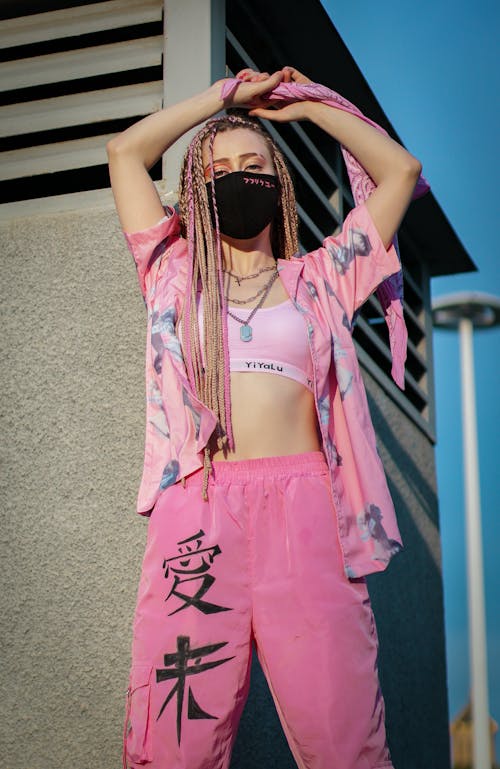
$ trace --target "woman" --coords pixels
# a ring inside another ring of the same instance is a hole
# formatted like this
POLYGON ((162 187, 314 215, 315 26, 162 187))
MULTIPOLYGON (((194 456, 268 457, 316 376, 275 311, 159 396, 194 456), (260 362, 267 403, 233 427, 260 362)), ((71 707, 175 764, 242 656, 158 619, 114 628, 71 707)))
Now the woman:
POLYGON ((124 741, 124 767, 160 769, 226 769, 248 690, 251 648, 254 642, 297 766, 309 769, 372 769, 392 766, 385 738, 384 707, 377 675, 377 637, 364 575, 384 568, 401 543, 378 455, 350 332, 355 311, 384 278, 400 270, 392 240, 412 197, 422 166, 405 149, 353 114, 308 99, 273 106, 268 95, 284 83, 304 85, 311 82, 291 66, 270 75, 243 70, 229 89, 222 80, 201 94, 141 120, 109 143, 110 174, 119 216, 136 263, 149 315, 146 458, 137 511, 151 516, 134 623, 132 662, 124 741), (180 215, 163 207, 147 171, 182 134, 227 107, 247 107, 249 116, 277 121, 311 120, 350 151, 377 185, 367 201, 349 213, 340 236, 327 238, 319 250, 299 258, 294 190, 280 151, 256 123, 238 114, 208 122, 194 137, 186 155, 180 186, 180 215))

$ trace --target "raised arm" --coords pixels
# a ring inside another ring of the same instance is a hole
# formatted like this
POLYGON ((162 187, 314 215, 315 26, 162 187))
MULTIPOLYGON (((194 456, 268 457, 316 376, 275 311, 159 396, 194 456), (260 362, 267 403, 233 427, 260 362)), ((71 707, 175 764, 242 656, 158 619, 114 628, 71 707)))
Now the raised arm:
POLYGON ((410 202, 417 180, 422 169, 420 162, 395 141, 354 115, 319 103, 306 102, 308 118, 347 148, 368 173, 377 186, 366 200, 366 206, 385 246, 389 246, 401 222, 410 202))
MULTIPOLYGON (((275 108, 266 106, 251 110, 250 114, 278 122, 287 122, 291 120, 310 120, 328 133, 350 151, 368 173, 377 186, 366 201, 366 205, 380 236, 386 247, 390 244, 409 205, 421 168, 421 163, 398 143, 361 119, 354 115, 319 102, 302 101, 275 108)), ((310 81, 303 75, 289 66, 283 69, 285 81, 302 83, 310 81)), ((258 78, 255 73, 248 78, 258 78)), ((244 70, 241 75, 252 71, 244 70)))
POLYGON ((149 170, 169 147, 188 130, 214 115, 226 106, 233 106, 251 103, 253 99, 275 87, 284 78, 281 71, 256 82, 243 84, 228 104, 220 99, 222 81, 218 81, 205 91, 177 104, 150 115, 136 123, 109 141, 107 147, 111 183, 117 209, 122 227, 127 233, 145 229, 159 221, 165 214, 154 184, 149 174, 149 170))

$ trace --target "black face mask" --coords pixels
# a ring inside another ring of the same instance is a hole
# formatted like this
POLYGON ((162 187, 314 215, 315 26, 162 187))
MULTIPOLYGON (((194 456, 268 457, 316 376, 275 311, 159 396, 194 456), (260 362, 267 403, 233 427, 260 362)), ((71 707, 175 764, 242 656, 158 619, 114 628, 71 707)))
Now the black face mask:
MULTIPOLYGON (((277 211, 279 200, 279 190, 277 176, 239 171, 227 174, 214 180, 214 185, 220 232, 229 237, 237 239, 249 239, 257 236, 273 219, 277 211)), ((215 229, 215 218, 212 197, 212 182, 207 182, 207 189, 212 223, 215 229)))

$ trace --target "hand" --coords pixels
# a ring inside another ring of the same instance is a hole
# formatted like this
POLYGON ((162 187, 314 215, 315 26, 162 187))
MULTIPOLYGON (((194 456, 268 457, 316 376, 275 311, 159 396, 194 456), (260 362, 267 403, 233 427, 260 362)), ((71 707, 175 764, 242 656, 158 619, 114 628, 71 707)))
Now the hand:
MULTIPOLYGON (((309 118, 308 111, 308 102, 305 101, 295 102, 288 104, 282 102, 278 104, 265 99, 266 90, 261 98, 257 98, 254 103, 250 105, 249 115, 277 122, 288 122, 296 120, 304 120, 309 118)), ((310 84, 312 81, 298 70, 290 66, 285 66, 280 70, 281 78, 279 82, 303 84, 310 84)), ((260 73, 248 68, 237 73, 237 77, 247 83, 259 83, 269 77, 268 73, 260 73)))
MULTIPOLYGON (((231 97, 226 100, 225 107, 245 107, 249 108, 258 106, 267 103, 261 97, 271 91, 283 80, 284 76, 281 70, 271 75, 268 73, 253 73, 253 77, 241 78, 241 83, 231 97)), ((225 80, 219 80, 211 87, 219 92, 225 80)))
POLYGON ((281 69, 284 74, 283 82, 287 83, 290 82, 294 82, 300 84, 309 84, 314 82, 296 69, 290 66, 286 66, 281 69))
MULTIPOLYGON (((293 67, 289 66, 285 66, 280 71, 282 75, 281 81, 286 83, 295 82, 299 84, 308 84, 312 82, 310 79, 293 67)), ((269 76, 268 73, 260 73, 249 68, 246 68, 237 73, 236 77, 247 82, 259 82, 269 76)))
POLYGON ((310 120, 309 108, 312 102, 304 100, 295 102, 288 104, 284 103, 262 102, 262 106, 258 107, 252 107, 248 113, 251 116, 275 122, 286 122, 306 120, 310 120))

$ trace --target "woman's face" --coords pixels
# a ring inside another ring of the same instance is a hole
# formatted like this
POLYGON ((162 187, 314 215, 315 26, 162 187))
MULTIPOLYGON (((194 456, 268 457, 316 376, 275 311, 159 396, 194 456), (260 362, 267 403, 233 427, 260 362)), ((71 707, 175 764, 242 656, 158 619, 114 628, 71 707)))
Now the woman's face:
MULTIPOLYGON (((236 171, 246 171, 274 175, 275 171, 269 148, 264 138, 251 129, 241 128, 229 129, 216 134, 213 146, 213 156, 214 176, 217 178, 236 171)), ((211 181, 210 169, 209 142, 207 138, 202 147, 202 155, 206 181, 211 181)))

